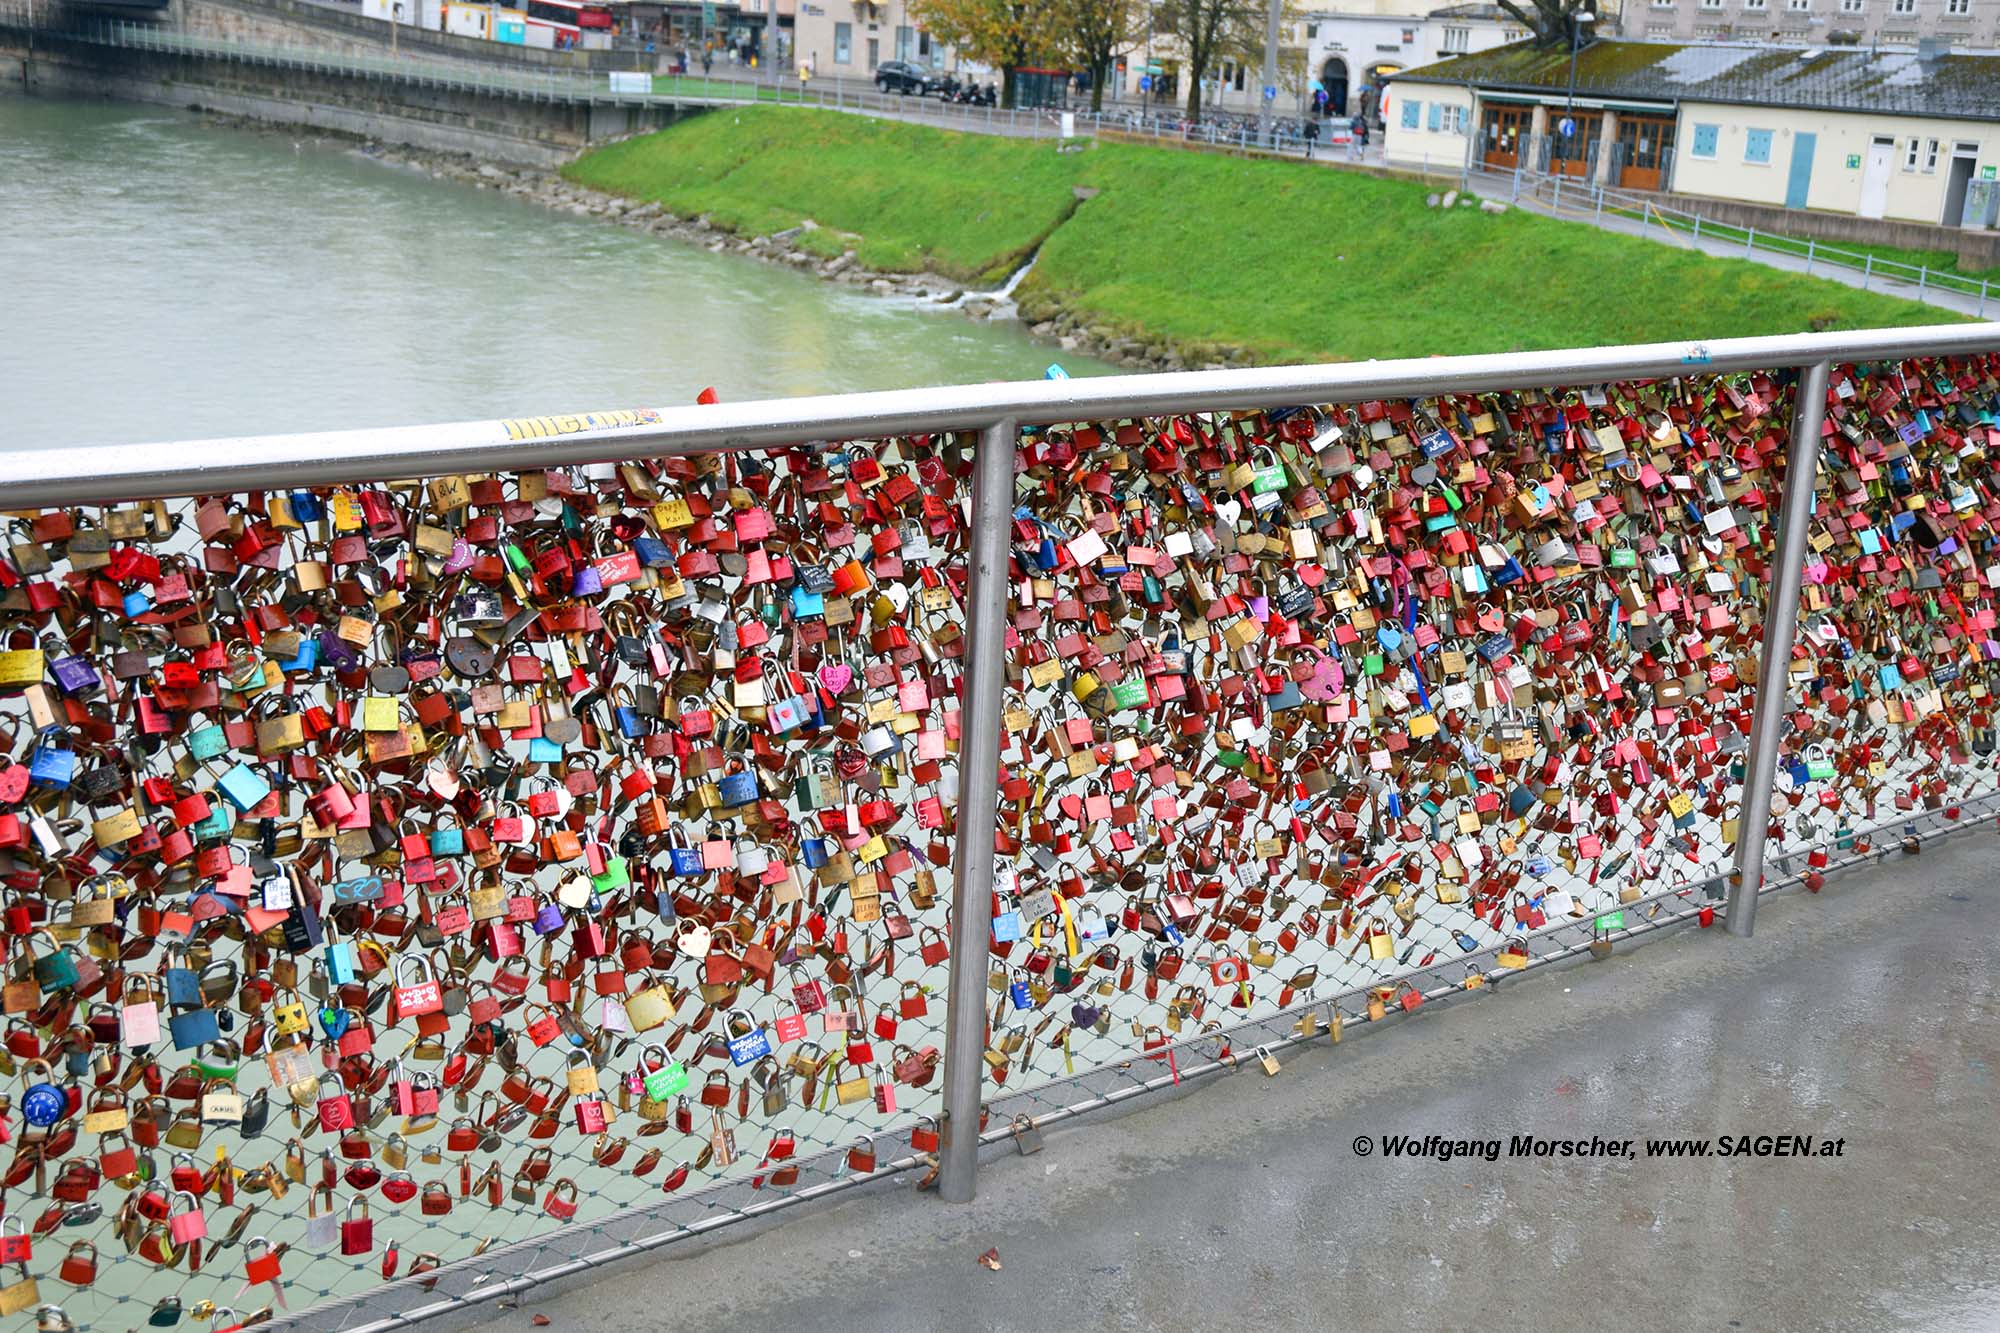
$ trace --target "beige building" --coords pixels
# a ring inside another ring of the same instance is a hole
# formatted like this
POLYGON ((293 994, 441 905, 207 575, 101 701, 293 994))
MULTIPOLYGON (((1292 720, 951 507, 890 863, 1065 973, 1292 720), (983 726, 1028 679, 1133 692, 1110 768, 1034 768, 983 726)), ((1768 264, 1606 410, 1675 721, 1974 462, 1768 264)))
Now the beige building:
POLYGON ((1625 0, 1619 31, 1626 38, 1681 41, 1762 41, 1795 45, 1841 43, 1865 46, 1914 46, 1924 38, 1938 38, 1958 47, 2000 47, 2000 0, 1625 0))
POLYGON ((1390 162, 1550 172, 1615 186, 1776 207, 1954 227, 1992 227, 2000 208, 2000 57, 1837 48, 1783 49, 1744 44, 1687 45, 1595 42, 1579 52, 1572 94, 1569 52, 1520 44, 1449 60, 1394 77, 1385 116, 1385 152, 1390 162))
POLYGON ((794 60, 811 66, 815 77, 871 81, 880 63, 900 61, 944 72, 960 67, 950 51, 923 28, 904 0, 886 0, 872 5, 865 0, 797 0, 793 39, 794 60))

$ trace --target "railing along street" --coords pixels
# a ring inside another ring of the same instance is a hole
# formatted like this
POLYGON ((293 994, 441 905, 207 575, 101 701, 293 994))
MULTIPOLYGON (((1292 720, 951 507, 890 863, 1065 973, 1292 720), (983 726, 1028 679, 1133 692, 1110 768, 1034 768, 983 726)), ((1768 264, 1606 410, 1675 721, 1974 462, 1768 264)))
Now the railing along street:
POLYGON ((2000 806, 1993 715, 2000 325, 1971 325, 1340 365, 1005 384, 0 456, 0 507, 16 517, 0 578, 1 868, 7 876, 8 1267, 0 1305, 57 1326, 165 1323, 191 1310, 321 1328, 393 1327, 909 1170, 968 1200, 987 1144, 1034 1149, 1042 1124, 1277 1057, 1667 926, 1752 928, 1758 894, 1913 849, 2000 806))

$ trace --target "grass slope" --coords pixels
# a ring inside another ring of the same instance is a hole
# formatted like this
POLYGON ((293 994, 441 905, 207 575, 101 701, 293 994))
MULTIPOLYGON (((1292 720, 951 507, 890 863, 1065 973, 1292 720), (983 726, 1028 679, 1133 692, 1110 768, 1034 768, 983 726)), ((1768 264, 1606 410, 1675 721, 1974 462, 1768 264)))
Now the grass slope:
POLYGON ((1041 243, 1041 257, 1021 293, 1024 311, 1039 318, 1060 303, 1090 322, 1153 342, 1172 342, 1197 360, 1235 346, 1264 362, 1367 358, 1704 338, 1841 328, 1951 322, 1951 313, 1741 261, 1717 259, 1521 212, 1427 209, 1423 185, 1331 169, 1108 142, 1062 155, 1050 143, 957 133, 857 116, 770 107, 718 111, 587 154, 565 170, 570 179, 756 235, 816 219, 812 241, 831 255, 851 244, 863 264, 882 271, 932 270, 970 282, 993 282, 1041 243), (1075 186, 1100 192, 1078 205, 1075 186))

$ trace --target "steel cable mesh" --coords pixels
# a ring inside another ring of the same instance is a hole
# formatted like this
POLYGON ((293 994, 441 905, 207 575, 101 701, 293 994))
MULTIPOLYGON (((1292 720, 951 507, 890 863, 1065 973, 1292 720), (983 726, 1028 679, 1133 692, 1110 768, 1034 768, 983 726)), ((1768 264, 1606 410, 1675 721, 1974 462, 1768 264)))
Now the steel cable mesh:
POLYGON ((80 1328, 231 1315, 345 1302, 416 1270, 441 1293, 472 1284, 503 1249, 510 1274, 631 1240, 648 1217, 688 1200, 680 1227, 738 1213, 934 1142, 958 726, 956 605, 965 581, 958 480, 969 454, 949 438, 46 512, 13 528, 0 706, 11 741, 0 840, 9 862, 6 1076, 78 1099, 53 1125, 16 1124, 4 1232, 29 1238, 30 1260, 8 1274, 12 1305, 56 1304, 80 1328))
POLYGON ((1001 809, 1014 871, 997 899, 990 1074, 1000 1097, 1030 1081, 1154 1053, 1193 1033, 1224 1033, 1321 996, 1348 995, 1353 1016, 1418 1005, 1439 980, 1479 982, 1524 964, 1557 928, 1613 931, 1686 897, 1720 898, 1736 832, 1731 812, 1749 725, 1791 400, 1788 376, 1690 377, 1672 382, 1101 425, 1041 436, 1029 446, 1017 536, 1027 595, 1014 606, 1017 663, 1001 809))
POLYGON ((1996 638, 1991 526, 1999 516, 1992 466, 1992 378, 1984 369, 1939 361, 1836 367, 1803 592, 1799 640, 1788 681, 1794 708, 1786 720, 1767 856, 1781 856, 1811 884, 1830 867, 1897 848, 1926 829, 1967 817, 1967 808, 1999 792, 1992 695, 2000 638, 1996 638))

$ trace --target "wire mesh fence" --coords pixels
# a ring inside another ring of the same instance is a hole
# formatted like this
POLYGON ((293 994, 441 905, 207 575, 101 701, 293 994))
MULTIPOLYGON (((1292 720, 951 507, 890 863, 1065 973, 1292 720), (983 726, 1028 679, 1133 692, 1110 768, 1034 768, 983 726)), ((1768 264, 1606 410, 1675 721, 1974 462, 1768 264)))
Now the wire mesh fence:
MULTIPOLYGON (((910 428, 759 450, 581 463, 61 507, 12 504, 0 665, 0 873, 6 874, 4 1308, 63 1328, 276 1318, 343 1329, 458 1307, 903 1170, 926 1170, 950 1137, 945 998, 956 980, 980 995, 955 1037, 978 1047, 979 1134, 1033 1149, 1038 1123, 1256 1062, 1674 924, 1712 925, 1745 838, 1764 843, 1768 886, 1803 883, 1980 823, 2000 807, 1991 706, 2000 381, 1989 350, 1832 368, 1794 651, 1766 659, 1767 612, 1788 582, 1777 529, 1807 403, 1793 370, 1715 371, 1699 346, 1648 379, 1505 390, 1506 369, 1467 370, 1461 387, 1287 396, 1267 383, 1201 411, 1074 413, 1017 432, 998 717, 969 716, 975 435, 910 428), (1772 818, 1744 823, 1760 691, 1785 690, 1772 818), (954 894, 959 818, 994 792, 994 882, 954 894), (1002 735, 996 773, 965 774, 960 749, 978 725, 1002 735)), ((495 424, 558 449, 596 417, 495 424)))
POLYGON ((332 1302, 529 1237, 509 1265, 588 1253, 648 1199, 699 1192, 704 1210, 791 1192, 828 1171, 864 1174, 934 1138, 957 732, 955 605, 965 578, 952 436, 826 449, 44 511, 14 529, 5 715, 11 762, 6 1074, 25 1080, 9 1187, 35 1200, 9 1229, 38 1278, 12 1301, 56 1300, 82 1325, 158 1323, 211 1303, 332 1302))

